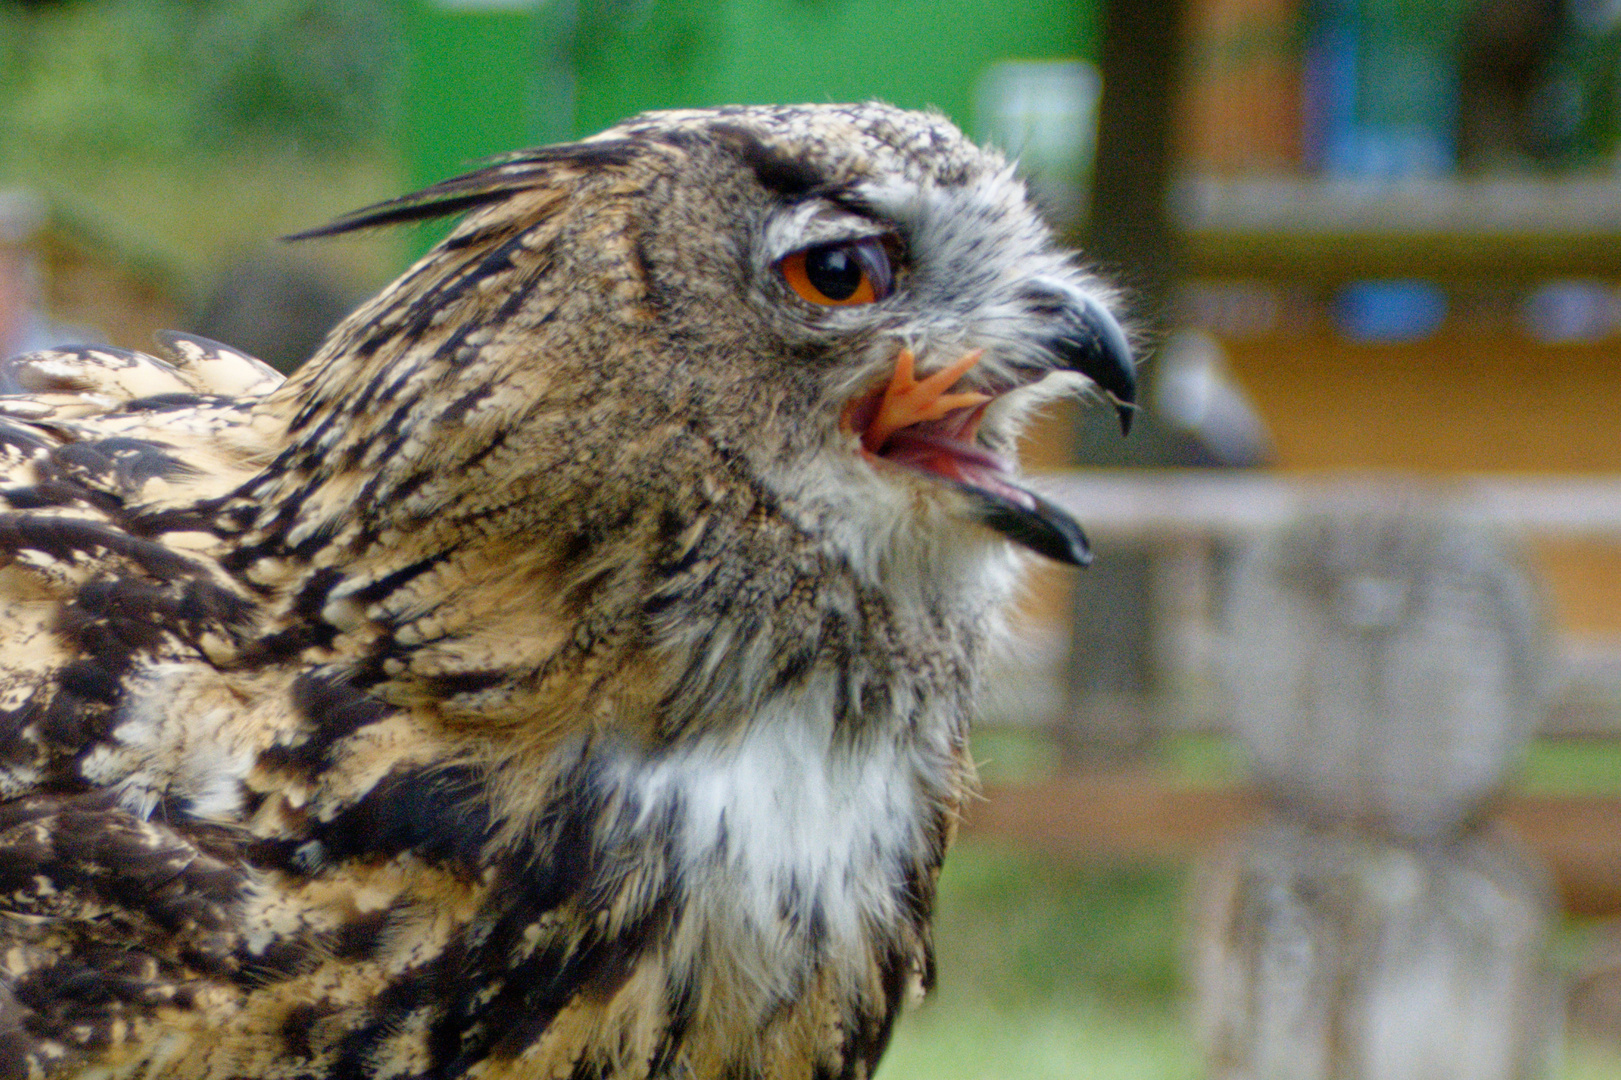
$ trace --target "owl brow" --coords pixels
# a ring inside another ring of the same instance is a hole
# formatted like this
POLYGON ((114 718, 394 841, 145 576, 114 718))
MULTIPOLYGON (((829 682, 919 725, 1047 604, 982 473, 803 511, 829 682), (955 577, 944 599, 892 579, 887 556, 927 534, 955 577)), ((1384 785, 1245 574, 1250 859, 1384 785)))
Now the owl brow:
POLYGON ((851 216, 863 219, 880 231, 879 235, 890 248, 890 255, 898 265, 910 262, 910 243, 908 231, 901 223, 888 216, 878 207, 858 192, 854 184, 846 184, 806 196, 830 203, 851 216))
POLYGON ((810 161, 766 144, 757 134, 740 125, 727 123, 711 125, 710 132, 713 137, 730 147, 753 173, 762 187, 779 196, 790 199, 807 197, 831 185, 831 177, 810 161))

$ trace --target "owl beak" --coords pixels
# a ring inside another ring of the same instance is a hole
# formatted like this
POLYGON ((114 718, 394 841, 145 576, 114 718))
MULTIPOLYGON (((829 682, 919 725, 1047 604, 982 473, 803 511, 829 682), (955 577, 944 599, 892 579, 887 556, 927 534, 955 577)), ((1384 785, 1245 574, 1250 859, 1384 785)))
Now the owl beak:
POLYGON ((1086 376, 1108 396, 1116 408, 1123 435, 1129 434, 1136 407, 1134 403, 1137 390, 1136 369, 1127 337, 1119 323, 1105 306, 1091 297, 1077 296, 1075 305, 1066 309, 1063 328, 1052 344, 1065 368, 1086 376))
POLYGON ((998 491, 966 485, 958 485, 977 508, 979 520, 987 527, 1016 543, 1050 559, 1084 568, 1090 565, 1093 558, 1089 543, 1080 525, 1070 515, 1044 498, 1024 488, 1019 488, 1013 498, 998 491))
MULTIPOLYGON (((1076 296, 1074 304, 1065 308, 1062 330, 1052 345, 1064 368, 1084 375, 1103 391, 1116 408, 1123 435, 1129 434, 1136 409, 1137 376, 1129 342, 1120 324, 1104 305, 1089 296, 1076 296)), ((1090 546, 1081 526, 1068 513, 1035 493, 1012 485, 962 485, 958 486, 969 496, 982 523, 1018 544, 1054 560, 1084 567, 1093 561, 1090 546)))
POLYGON ((882 389, 847 403, 840 427, 856 440, 861 453, 869 462, 909 469, 948 483, 967 498, 972 516, 988 528, 1043 556, 1078 566, 1089 565, 1093 556, 1080 525, 1061 509, 1018 483, 1014 464, 979 445, 974 437, 992 396, 979 391, 950 389, 982 359, 983 350, 975 350, 922 380, 915 377, 915 358, 909 349, 902 348, 889 381, 882 389))

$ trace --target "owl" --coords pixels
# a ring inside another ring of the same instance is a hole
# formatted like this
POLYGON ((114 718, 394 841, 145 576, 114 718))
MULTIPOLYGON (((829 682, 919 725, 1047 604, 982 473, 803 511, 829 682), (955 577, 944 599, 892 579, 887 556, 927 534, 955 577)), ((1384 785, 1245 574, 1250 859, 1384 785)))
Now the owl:
POLYGON ((935 116, 864 104, 651 113, 574 144, 515 153, 473 173, 351 215, 310 235, 464 214, 445 240, 341 324, 286 382, 251 358, 202 338, 162 336, 165 358, 94 348, 23 355, 0 369, 0 1078, 820 1078, 869 1076, 903 1003, 932 982, 930 922, 936 876, 974 778, 966 730, 985 659, 1025 551, 1083 564, 1086 541, 1074 520, 1020 483, 1013 440, 1032 407, 1059 394, 1092 393, 1130 416, 1135 373, 1113 293, 1053 243, 1009 165, 935 116))

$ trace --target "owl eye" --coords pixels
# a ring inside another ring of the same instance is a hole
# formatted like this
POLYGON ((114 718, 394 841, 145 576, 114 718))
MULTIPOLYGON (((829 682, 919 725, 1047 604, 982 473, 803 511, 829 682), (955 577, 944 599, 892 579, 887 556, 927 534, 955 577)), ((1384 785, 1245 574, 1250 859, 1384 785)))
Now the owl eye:
POLYGON ((893 287, 893 275, 888 254, 882 241, 876 237, 812 247, 789 255, 778 265, 783 278, 796 294, 806 301, 823 306, 850 306, 872 303, 890 295, 893 287))

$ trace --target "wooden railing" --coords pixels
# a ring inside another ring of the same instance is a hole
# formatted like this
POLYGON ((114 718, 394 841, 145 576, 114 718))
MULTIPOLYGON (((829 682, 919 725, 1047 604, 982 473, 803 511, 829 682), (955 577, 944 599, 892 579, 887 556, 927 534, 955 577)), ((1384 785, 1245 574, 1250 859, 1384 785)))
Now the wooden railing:
MULTIPOLYGON (((1166 685, 1209 689, 1220 682, 1210 666, 1221 651, 1222 584, 1216 570, 1216 551, 1230 551, 1328 498, 1354 499, 1361 490, 1374 500, 1406 484, 1425 485, 1431 495, 1521 541, 1588 541, 1615 548, 1615 575, 1621 582, 1621 477, 1514 474, 1403 478, 1392 474, 1282 474, 1233 470, 1120 470, 1043 474, 1031 484, 1073 514, 1096 541, 1145 545, 1155 552, 1163 586, 1156 591, 1159 631, 1175 642, 1163 655, 1176 669, 1166 673, 1166 685)), ((1616 613, 1614 634, 1574 633, 1553 625, 1549 705, 1542 730, 1552 735, 1621 737, 1621 613, 1616 613)), ((1170 728, 1220 729, 1222 708, 1208 700, 1160 702, 1170 728)), ((1029 672, 1037 687, 1051 673, 1029 672)))
MULTIPOLYGON (((1394 475, 1284 474, 1242 470, 1158 470, 1134 469, 1040 474, 1030 484, 1078 517, 1090 533, 1114 539, 1240 538, 1261 528, 1281 525, 1313 500, 1377 483, 1396 486, 1403 478, 1394 475)), ((1443 478, 1414 476, 1411 483, 1428 485, 1451 496, 1485 520, 1505 528, 1538 535, 1603 538, 1621 543, 1621 475, 1592 477, 1547 475, 1467 475, 1443 478)))
MULTIPOLYGON (((1176 783, 1147 768, 1063 776, 1034 783, 990 786, 966 814, 965 835, 1023 847, 1066 861, 1126 860, 1190 860, 1230 840, 1266 811, 1261 795, 1250 785, 1192 786, 1176 783)), ((1509 795, 1501 802, 1496 815, 1540 856, 1552 877, 1563 911, 1575 915, 1621 919, 1621 795, 1509 795)))

